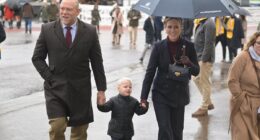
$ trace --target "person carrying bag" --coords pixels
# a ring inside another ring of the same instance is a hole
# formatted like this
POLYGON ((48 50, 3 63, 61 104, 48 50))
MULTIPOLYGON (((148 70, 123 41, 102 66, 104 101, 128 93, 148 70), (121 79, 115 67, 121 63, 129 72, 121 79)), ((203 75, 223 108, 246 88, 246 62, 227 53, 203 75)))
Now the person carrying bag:
POLYGON ((151 87, 152 87, 152 99, 157 121, 159 127, 158 136, 158 140, 182 140, 183 138, 184 119, 185 107, 190 101, 189 81, 190 75, 195 76, 199 74, 200 70, 195 49, 193 43, 185 39, 180 37, 182 24, 182 19, 180 18, 167 17, 164 21, 164 28, 167 35, 167 38, 164 39, 155 44, 152 50, 146 71, 145 77, 143 81, 142 89, 141 94, 141 104, 144 105, 146 104, 148 99, 151 87))
MULTIPOLYGON (((168 73, 167 78, 173 80, 181 82, 188 82, 190 79, 191 75, 189 71, 189 69, 186 65, 182 66, 179 64, 177 64, 181 62, 178 62, 174 56, 173 55, 174 61, 174 63, 173 64, 169 64, 168 73)), ((185 50, 186 46, 184 44, 182 49, 183 51, 182 56, 185 56, 185 50)))

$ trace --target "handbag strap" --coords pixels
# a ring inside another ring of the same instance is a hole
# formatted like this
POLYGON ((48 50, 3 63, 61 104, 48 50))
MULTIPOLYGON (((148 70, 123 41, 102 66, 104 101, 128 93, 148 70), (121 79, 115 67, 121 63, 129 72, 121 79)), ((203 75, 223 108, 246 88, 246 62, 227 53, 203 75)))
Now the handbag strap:
POLYGON ((256 75, 257 75, 258 84, 260 87, 260 77, 259 77, 257 72, 258 72, 255 62, 249 52, 248 53, 252 62, 253 66, 255 70, 256 75))
MULTIPOLYGON (((181 49, 182 51, 182 56, 185 56, 186 54, 186 46, 184 44, 181 49)), ((176 51, 176 55, 174 56, 173 54, 174 63, 178 62, 176 60, 177 53, 178 55, 180 52, 179 46, 176 51)))

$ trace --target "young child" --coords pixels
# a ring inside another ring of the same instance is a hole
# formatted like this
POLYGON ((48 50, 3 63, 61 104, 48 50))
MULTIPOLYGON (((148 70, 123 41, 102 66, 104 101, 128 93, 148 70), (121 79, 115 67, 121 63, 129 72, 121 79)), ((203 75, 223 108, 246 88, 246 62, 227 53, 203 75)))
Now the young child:
POLYGON ((119 94, 118 95, 113 97, 108 101, 106 103, 102 103, 102 101, 98 101, 98 109, 103 112, 107 112, 112 111, 111 119, 109 123, 109 126, 107 134, 111 136, 112 140, 131 140, 131 139, 134 134, 134 130, 132 120, 134 113, 141 115, 146 113, 148 109, 148 104, 142 105, 133 97, 130 96, 132 91, 132 84, 131 79, 127 78, 123 78, 118 81, 118 85, 117 88, 119 92, 119 94))

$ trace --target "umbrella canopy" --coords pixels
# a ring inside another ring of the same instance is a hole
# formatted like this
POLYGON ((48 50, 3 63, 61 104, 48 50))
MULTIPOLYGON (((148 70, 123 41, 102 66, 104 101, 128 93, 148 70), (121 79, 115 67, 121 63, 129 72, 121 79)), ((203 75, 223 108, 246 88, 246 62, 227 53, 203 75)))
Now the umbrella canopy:
POLYGON ((236 11, 235 9, 235 13, 241 15, 247 16, 251 16, 251 13, 249 11, 242 7, 239 7, 236 11))
POLYGON ((22 7, 26 2, 31 2, 31 0, 6 0, 6 3, 11 9, 18 8, 22 7))
POLYGON ((209 17, 222 16, 233 15, 236 9, 237 11, 238 7, 238 6, 230 0, 140 0, 135 4, 134 9, 141 11, 148 14, 148 15, 161 16, 177 17, 186 18, 194 18, 209 17))

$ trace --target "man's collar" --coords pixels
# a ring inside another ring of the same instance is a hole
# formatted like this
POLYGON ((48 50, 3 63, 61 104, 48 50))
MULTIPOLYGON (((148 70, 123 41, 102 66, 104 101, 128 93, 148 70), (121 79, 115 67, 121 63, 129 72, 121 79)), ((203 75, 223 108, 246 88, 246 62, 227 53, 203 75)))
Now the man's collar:
MULTIPOLYGON (((72 29, 75 29, 77 25, 78 21, 77 19, 76 22, 69 27, 72 27, 72 29)), ((62 23, 63 30, 66 26, 67 27, 68 26, 62 23)))

